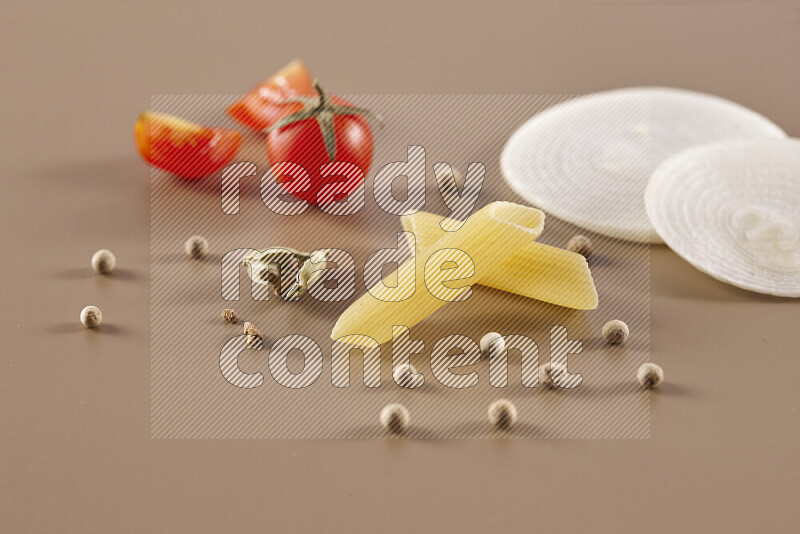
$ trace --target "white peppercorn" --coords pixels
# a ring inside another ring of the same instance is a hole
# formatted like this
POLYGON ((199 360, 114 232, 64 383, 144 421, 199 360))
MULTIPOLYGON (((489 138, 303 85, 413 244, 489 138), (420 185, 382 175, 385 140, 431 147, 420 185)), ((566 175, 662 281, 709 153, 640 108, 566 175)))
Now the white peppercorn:
POLYGON ((592 246, 591 241, 586 237, 582 235, 576 235, 569 240, 567 246, 567 250, 574 252, 583 256, 586 258, 590 257, 592 246))
POLYGON ((102 320, 102 312, 98 307, 94 306, 85 306, 81 311, 80 316, 80 320, 83 325, 88 328, 94 328, 100 325, 102 320))
POLYGON ((508 430, 515 424, 517 417, 517 410, 515 406, 511 401, 504 399, 500 399, 491 403, 488 408, 488 417, 491 424, 496 428, 502 430, 508 430))
POLYGON ((664 371, 659 365, 652 363, 646 363, 639 367, 637 374, 637 379, 642 386, 649 389, 655 387, 656 387, 662 383, 664 378, 664 371))
POLYGON ((190 237, 184 244, 186 254, 195 259, 201 259, 207 254, 209 247, 208 241, 204 237, 197 235, 190 237))
POLYGON ((403 363, 394 368, 392 375, 394 381, 399 385, 406 388, 413 388, 419 379, 418 373, 415 367, 409 363, 403 363))
POLYGON ((91 265, 95 271, 101 274, 108 274, 112 272, 116 264, 116 259, 113 253, 106 249, 101 249, 94 253, 91 260, 91 265))
POLYGON ((566 367, 562 364, 553 364, 549 362, 539 368, 539 385, 550 389, 554 389, 558 387, 555 381, 560 380, 560 377, 568 372, 566 367))
POLYGON ((464 178, 460 171, 452 168, 448 165, 440 165, 434 165, 434 174, 439 190, 443 196, 459 195, 459 189, 464 185, 464 178))
POLYGON ((623 321, 615 319, 606 323, 602 329, 602 334, 606 341, 611 344, 620 344, 626 341, 630 333, 629 328, 623 321))
POLYGON ((403 405, 395 403, 385 406, 380 413, 380 423, 383 428, 394 434, 400 434, 406 431, 410 423, 410 416, 408 411, 403 405))
POLYGON ((505 349, 505 341, 502 335, 496 332, 490 332, 484 335, 480 341, 480 349, 482 354, 486 357, 491 357, 497 354, 501 354, 505 349))

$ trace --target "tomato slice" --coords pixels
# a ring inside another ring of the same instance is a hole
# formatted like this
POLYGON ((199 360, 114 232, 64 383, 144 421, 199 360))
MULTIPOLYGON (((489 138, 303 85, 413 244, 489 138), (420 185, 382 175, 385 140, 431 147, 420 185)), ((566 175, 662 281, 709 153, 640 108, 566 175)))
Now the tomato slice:
POLYGON ((263 131, 284 116, 289 115, 302 108, 301 104, 295 103, 279 104, 282 100, 292 96, 312 96, 316 94, 313 87, 313 77, 303 62, 299 60, 294 60, 251 91, 227 109, 228 115, 241 124, 256 131, 263 131))
POLYGON ((147 112, 140 115, 135 125, 135 141, 142 158, 150 164, 180 177, 190 179, 199 179, 218 172, 234 159, 240 147, 242 140, 241 133, 234 131, 207 127, 165 114, 147 112))

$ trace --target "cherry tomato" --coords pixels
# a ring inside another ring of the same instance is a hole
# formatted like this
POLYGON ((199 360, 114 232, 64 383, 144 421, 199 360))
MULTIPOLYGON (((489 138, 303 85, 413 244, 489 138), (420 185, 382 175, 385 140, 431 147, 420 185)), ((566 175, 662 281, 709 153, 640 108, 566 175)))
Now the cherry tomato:
POLYGON ((284 67, 227 109, 228 115, 241 124, 256 131, 263 131, 274 124, 276 120, 285 115, 299 110, 302 106, 296 103, 280 104, 285 98, 294 96, 315 95, 312 76, 301 60, 295 60, 284 67))
POLYGON ((374 116, 367 110, 357 108, 345 100, 337 97, 329 97, 317 86, 318 98, 304 98, 305 106, 292 115, 283 117, 270 128, 267 138, 267 155, 271 163, 290 162, 302 166, 310 176, 310 187, 299 191, 291 185, 291 180, 281 180, 284 189, 296 197, 313 204, 317 204, 341 200, 360 185, 372 162, 373 150, 373 138, 371 129, 366 117, 374 116), (327 172, 323 175, 320 168, 332 162, 353 164, 359 168, 361 172, 327 172), (326 188, 325 195, 319 195, 321 189, 328 184, 338 183, 334 198, 329 197, 331 188, 326 188), (325 132, 329 133, 326 140, 325 132))
POLYGON ((211 175, 223 168, 235 158, 242 141, 241 134, 234 131, 206 127, 169 115, 148 112, 140 115, 135 125, 135 141, 142 158, 150 164, 182 178, 197 179, 211 175))

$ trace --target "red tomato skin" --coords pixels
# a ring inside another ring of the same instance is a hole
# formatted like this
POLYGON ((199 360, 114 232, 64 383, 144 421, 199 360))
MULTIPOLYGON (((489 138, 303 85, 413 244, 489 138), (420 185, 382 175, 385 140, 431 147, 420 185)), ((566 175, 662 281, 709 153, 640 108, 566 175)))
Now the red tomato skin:
POLYGON ((302 108, 301 104, 294 103, 282 104, 277 103, 288 97, 295 96, 311 96, 315 95, 312 75, 303 62, 299 60, 291 62, 240 99, 226 109, 231 118, 250 129, 261 132, 269 127, 282 117, 294 113, 302 108))
POLYGON ((168 116, 152 113, 146 113, 141 115, 135 126, 135 140, 140 153, 144 160, 154 166, 184 179, 197 180, 211 175, 221 170, 234 159, 242 143, 242 138, 240 132, 202 126, 168 116))
MULTIPOLYGON (((287 161, 300 165, 309 173, 311 184, 307 191, 293 192, 286 188, 295 197, 306 201, 314 205, 318 204, 317 195, 321 188, 327 184, 346 181, 344 177, 334 176, 323 178, 320 173, 320 168, 330 162, 319 126, 315 119, 310 119, 270 132, 267 137, 267 153, 270 164, 287 161)), ((334 121, 336 148, 336 162, 347 162, 358 166, 365 176, 369 171, 373 154, 373 137, 368 121, 363 116, 353 115, 336 115, 334 121)), ((348 194, 359 186, 361 182, 350 182, 342 191, 342 195, 348 194)), ((350 105, 345 100, 333 97, 335 104, 350 105)))

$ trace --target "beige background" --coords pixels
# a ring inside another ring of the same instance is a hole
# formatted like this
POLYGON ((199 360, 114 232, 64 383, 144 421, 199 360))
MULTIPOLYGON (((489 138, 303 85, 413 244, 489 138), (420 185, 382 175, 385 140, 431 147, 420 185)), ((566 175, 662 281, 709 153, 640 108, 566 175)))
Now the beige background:
POLYGON ((0 374, 0 523, 1 532, 213 532, 246 530, 308 532, 559 530, 599 532, 678 531, 789 532, 796 517, 800 484, 797 373, 799 303, 749 294, 707 278, 663 247, 652 250, 652 352, 667 372, 669 384, 652 401, 651 439, 622 441, 174 441, 149 439, 149 317, 147 170, 132 151, 131 126, 154 93, 238 94, 293 56, 301 57, 337 93, 578 93, 636 84, 675 85, 719 94, 761 111, 795 136, 800 135, 800 74, 795 57, 800 45, 800 2, 657 2, 419 3, 236 3, 138 3, 132 7, 80 2, 46 4, 6 1, 0 7, 1 16, 3 261, 0 374), (114 280, 94 277, 86 268, 89 256, 102 245, 116 250, 121 266, 114 280), (109 310, 104 332, 85 332, 76 326, 77 311, 91 301, 109 310))

